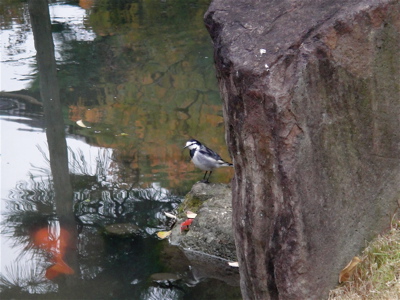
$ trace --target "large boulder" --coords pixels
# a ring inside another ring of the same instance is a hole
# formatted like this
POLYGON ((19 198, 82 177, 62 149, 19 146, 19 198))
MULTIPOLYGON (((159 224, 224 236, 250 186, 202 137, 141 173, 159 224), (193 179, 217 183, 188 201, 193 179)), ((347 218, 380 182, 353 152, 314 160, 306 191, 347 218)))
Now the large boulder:
POLYGON ((388 226, 400 195, 400 1, 378 0, 361 1, 351 0, 307 0, 303 1, 213 0, 205 16, 205 22, 214 43, 217 74, 224 103, 224 112, 227 141, 235 168, 233 183, 233 223, 240 269, 243 299, 323 299, 337 282, 339 272, 364 245, 366 241, 388 226))

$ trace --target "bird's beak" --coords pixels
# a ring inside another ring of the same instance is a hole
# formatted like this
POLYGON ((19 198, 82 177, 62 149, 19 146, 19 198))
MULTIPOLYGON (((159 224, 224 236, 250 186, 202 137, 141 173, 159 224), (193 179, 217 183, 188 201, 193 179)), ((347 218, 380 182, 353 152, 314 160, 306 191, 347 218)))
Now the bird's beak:
POLYGON ((186 145, 186 146, 181 149, 184 149, 186 148, 190 145, 186 145))

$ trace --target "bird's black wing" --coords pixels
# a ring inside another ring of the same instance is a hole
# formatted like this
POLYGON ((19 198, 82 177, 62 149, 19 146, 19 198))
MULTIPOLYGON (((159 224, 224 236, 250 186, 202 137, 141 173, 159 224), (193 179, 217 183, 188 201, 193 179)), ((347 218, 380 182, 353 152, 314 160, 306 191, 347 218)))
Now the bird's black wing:
POLYGON ((211 157, 216 160, 222 160, 222 158, 215 152, 209 148, 203 145, 202 145, 199 150, 199 152, 203 154, 211 157))

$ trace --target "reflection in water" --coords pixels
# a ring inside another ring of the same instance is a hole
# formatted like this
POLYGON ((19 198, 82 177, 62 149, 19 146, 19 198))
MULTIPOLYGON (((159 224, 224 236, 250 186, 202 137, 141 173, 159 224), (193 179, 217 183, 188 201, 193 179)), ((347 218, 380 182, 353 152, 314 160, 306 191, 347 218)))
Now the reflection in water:
MULTIPOLYGON (((80 258, 80 266, 83 278, 102 281, 104 276, 111 278, 121 272, 121 268, 128 268, 129 275, 124 275, 133 280, 140 278, 141 284, 146 285, 143 278, 159 270, 156 257, 158 240, 154 238, 154 232, 168 227, 168 220, 162 212, 173 210, 181 199, 172 195, 167 190, 155 185, 147 189, 139 189, 118 184, 112 181, 112 177, 108 176, 109 169, 104 167, 109 165, 110 157, 103 153, 97 158, 98 166, 95 174, 86 173, 75 173, 72 177, 74 195, 74 214, 80 227, 79 241, 78 246, 80 258), (106 230, 107 226, 111 224, 119 224, 128 222, 137 226, 138 232, 121 232, 116 235, 106 230), (125 259, 131 260, 128 264, 125 259)), ((11 238, 15 247, 25 245, 21 255, 32 255, 38 263, 31 266, 39 269, 40 265, 43 270, 32 272, 36 276, 40 273, 43 282, 43 275, 49 275, 49 266, 54 260, 54 256, 63 253, 61 239, 64 231, 59 224, 55 206, 53 185, 51 179, 45 175, 31 177, 31 182, 21 182, 11 191, 5 220, 2 225, 2 234, 11 238)), ((11 275, 3 274, 0 286, 9 288, 13 280, 9 279, 11 275)), ((71 166, 77 172, 88 169, 86 162, 79 166, 76 160, 71 166)), ((25 285, 28 280, 18 287, 24 290, 33 288, 25 285)), ((54 290, 54 286, 48 283, 46 292, 54 290)))
MULTIPOLYGON (((199 174, 182 154, 181 147, 188 138, 196 138, 204 142, 222 156, 229 158, 225 144, 221 103, 213 66, 211 40, 204 27, 202 18, 210 0, 132 1, 118 1, 100 0, 79 2, 85 11, 70 3, 51 4, 53 38, 55 45, 61 101, 69 110, 67 124, 69 134, 84 137, 88 144, 114 149, 114 163, 120 165, 119 169, 132 170, 120 176, 122 180, 148 185, 156 181, 182 195, 186 193, 189 186, 197 180, 199 174), (81 119, 92 128, 81 128, 74 123, 81 119)), ((4 27, 9 28, 13 22, 24 22, 24 2, 11 2, 12 7, 5 10, 7 15, 4 27)), ((213 173, 215 182, 229 182, 233 175, 233 170, 213 173)), ((29 36, 20 38, 18 50, 22 54, 30 48, 29 36)), ((27 92, 34 97, 38 96, 38 83, 36 77, 27 92)), ((25 57, 16 65, 24 65, 31 60, 25 57)), ((19 30, 27 35, 26 30, 19 30)))
POLYGON ((6 299, 10 299, 15 297, 16 295, 21 294, 29 293, 30 294, 37 294, 52 293, 56 291, 54 284, 43 276, 43 271, 38 261, 33 262, 27 262, 24 264, 13 264, 6 268, 5 272, 2 274, 0 274, 0 285, 2 298, 6 299))
POLYGON ((52 36, 50 15, 47 0, 28 0, 28 6, 34 38, 36 51, 36 57, 40 81, 40 90, 46 125, 46 134, 48 145, 51 174, 51 182, 54 188, 54 201, 57 220, 60 228, 53 228, 49 223, 30 234, 34 246, 46 252, 50 257, 51 266, 47 267, 45 275, 47 279, 57 281, 60 292, 67 292, 71 287, 76 285, 80 271, 77 249, 77 228, 73 208, 73 193, 69 174, 68 157, 64 123, 61 104, 53 40, 52 36))
POLYGON ((183 292, 178 290, 168 289, 157 287, 150 287, 147 291, 143 292, 141 296, 141 299, 157 300, 161 299, 166 300, 170 300, 179 299, 179 296, 182 296, 183 292))
MULTIPOLYGON (((110 171, 110 153, 106 149, 97 156, 96 173, 80 173, 89 169, 86 163, 78 164, 77 160, 70 164, 74 195, 74 214, 79 225, 79 262, 82 278, 87 281, 81 283, 85 289, 92 281, 100 283, 105 288, 98 293, 115 289, 104 284, 104 280, 118 281, 125 290, 128 286, 133 288, 138 297, 147 294, 148 278, 153 273, 167 270, 176 271, 177 263, 182 265, 177 268, 183 274, 190 274, 190 269, 184 261, 184 254, 174 254, 168 253, 167 257, 178 255, 176 262, 171 265, 169 258, 159 258, 160 243, 153 233, 169 228, 169 221, 162 211, 172 211, 182 200, 156 184, 146 189, 134 188, 123 183, 119 184, 113 181, 113 176, 109 176, 110 171), (108 229, 110 224, 134 224, 138 230, 115 233, 108 229), (167 260, 162 265, 160 260, 167 260)), ((38 247, 35 237, 40 233, 39 239, 45 241, 51 231, 49 248, 53 247, 52 242, 56 240, 61 230, 56 213, 53 186, 50 178, 46 175, 33 175, 39 173, 35 168, 29 182, 21 182, 11 191, 5 220, 2 225, 3 230, 2 234, 12 239, 16 246, 25 245, 21 255, 32 255, 38 263, 31 266, 42 269, 34 274, 43 276, 31 282, 42 281, 46 272, 53 263, 54 253, 45 247, 38 247)), ((48 293, 55 289, 55 285, 47 284, 47 291, 42 286, 42 292, 48 293)), ((184 292, 174 288, 172 294, 180 295, 184 292)), ((20 286, 21 291, 34 288, 29 286, 20 286)), ((0 283, 4 287, 10 284, 6 279, 0 283)), ((41 173, 49 173, 45 169, 40 168, 41 173)), ((163 289, 150 287, 151 291, 163 289)), ((83 157, 75 153, 71 157, 83 157)))
MULTIPOLYGON (((169 224, 163 212, 174 210, 200 174, 192 166, 181 149, 188 138, 195 137, 205 141, 224 157, 228 157, 224 141, 222 111, 212 63, 212 49, 202 18, 209 0, 133 1, 85 1, 75 2, 57 2, 50 5, 52 35, 55 42, 55 53, 59 90, 50 85, 59 94, 63 113, 54 119, 66 121, 66 127, 57 122, 56 126, 70 137, 104 149, 96 154, 95 164, 90 163, 87 154, 73 146, 69 150, 69 169, 59 178, 63 189, 71 182, 72 194, 60 192, 66 201, 59 201, 52 164, 60 161, 52 154, 44 156, 48 166, 29 169, 29 177, 19 176, 14 187, 9 189, 7 205, 2 224, 2 235, 8 237, 19 257, 8 269, 0 274, 0 298, 30 299, 31 294, 47 294, 42 297, 76 299, 209 299, 207 292, 212 290, 214 299, 237 299, 240 292, 218 280, 205 279, 209 273, 204 273, 200 280, 181 251, 156 238, 154 232, 169 229, 169 224), (175 282, 155 283, 151 278, 156 273, 171 274, 182 279, 175 282), (64 229, 75 238, 73 249, 60 247, 64 229), (75 281, 64 280, 70 270, 60 262, 60 257, 74 271, 75 281), (76 125, 77 120, 83 120, 89 127, 83 128, 76 125)), ((0 4, 2 33, 9 42, 5 52, 14 65, 30 69, 17 78, 34 79, 29 81, 29 90, 15 91, 19 94, 37 98, 42 92, 32 59, 30 27, 26 1, 6 0, 0 4)), ((23 100, 7 101, 8 111, 1 114, 21 114, 23 100)), ((33 119, 8 119, 42 130, 43 126, 34 115, 33 119)), ((67 152, 66 146, 56 140, 63 135, 56 134, 47 142, 55 144, 56 149, 67 152)), ((218 182, 229 181, 233 173, 216 172, 214 180, 218 182)), ((47 74, 39 68, 41 78, 47 74)), ((7 91, 18 90, 7 86, 7 91)))
MULTIPOLYGON (((142 189, 114 181, 112 163, 112 153, 106 149, 97 153, 96 166, 90 168, 81 151, 68 155, 76 159, 70 159, 71 180, 74 193, 74 215, 79 228, 79 236, 77 246, 79 255, 80 281, 74 286, 75 296, 67 293, 69 297, 92 299, 102 298, 112 292, 110 299, 148 299, 167 296, 173 299, 185 299, 185 295, 197 295, 207 290, 207 286, 196 287, 199 282, 191 279, 199 277, 198 270, 190 268, 184 254, 174 247, 169 246, 167 241, 159 241, 155 236, 154 232, 169 229, 169 221, 163 211, 173 211, 182 199, 173 195, 167 190, 156 184, 148 188, 142 189), (150 280, 152 273, 167 272, 178 274, 183 280, 171 286, 153 284, 150 280), (108 229, 113 225, 132 224, 129 230, 117 232, 108 229)), ((54 254, 37 245, 31 237, 45 226, 44 233, 52 232, 54 236, 51 240, 56 240, 61 229, 55 209, 54 190, 51 179, 48 175, 49 169, 43 168, 33 168, 29 182, 20 182, 11 190, 6 214, 2 227, 2 234, 13 240, 16 251, 22 246, 20 258, 27 257, 34 263, 20 266, 16 262, 11 269, 0 277, 0 285, 1 295, 6 295, 8 290, 14 299, 29 299, 27 293, 42 293, 60 295, 57 285, 45 279, 46 271, 53 263, 54 254)), ((228 287, 232 299, 239 295, 239 291, 228 287)), ((227 293, 223 286, 214 283, 222 293, 227 293)), ((200 278, 207 278, 207 273, 203 273, 200 278)), ((191 299, 201 299, 194 296, 191 299)))

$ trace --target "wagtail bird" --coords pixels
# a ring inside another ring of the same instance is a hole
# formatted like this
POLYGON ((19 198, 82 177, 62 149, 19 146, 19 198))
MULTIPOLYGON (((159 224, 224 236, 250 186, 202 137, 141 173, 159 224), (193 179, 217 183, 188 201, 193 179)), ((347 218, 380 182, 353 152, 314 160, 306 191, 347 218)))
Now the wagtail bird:
POLYGON ((209 179, 213 170, 216 168, 227 166, 232 166, 234 165, 225 161, 215 152, 199 142, 199 141, 192 139, 187 142, 185 148, 190 148, 190 153, 191 159, 195 166, 206 172, 205 173, 202 182, 209 183, 209 179), (209 171, 208 179, 205 177, 209 171))

